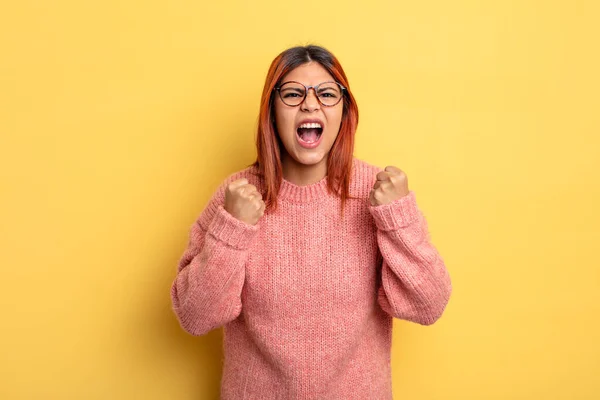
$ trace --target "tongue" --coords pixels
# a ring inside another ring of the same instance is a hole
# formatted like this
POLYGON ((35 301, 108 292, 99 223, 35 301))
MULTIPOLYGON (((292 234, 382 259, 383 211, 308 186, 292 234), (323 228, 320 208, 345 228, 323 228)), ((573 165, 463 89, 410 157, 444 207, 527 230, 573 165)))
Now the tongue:
POLYGON ((300 130, 299 128, 299 133, 302 140, 309 143, 316 142, 318 139, 320 130, 312 128, 310 129, 301 128, 300 130))

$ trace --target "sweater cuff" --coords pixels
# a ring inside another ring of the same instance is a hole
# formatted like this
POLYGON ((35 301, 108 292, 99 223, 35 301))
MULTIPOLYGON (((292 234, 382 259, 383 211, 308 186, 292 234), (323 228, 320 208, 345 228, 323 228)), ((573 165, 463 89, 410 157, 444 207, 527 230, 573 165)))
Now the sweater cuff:
POLYGON ((417 205, 414 191, 409 191, 409 194, 406 195, 387 204, 375 206, 369 205, 369 209, 374 219, 378 229, 385 231, 395 230, 409 225, 418 220, 420 213, 417 205))
POLYGON ((259 228, 258 224, 255 226, 239 220, 226 211, 221 204, 217 209, 208 229, 208 232, 217 239, 235 248, 242 250, 248 248, 251 242, 259 228))

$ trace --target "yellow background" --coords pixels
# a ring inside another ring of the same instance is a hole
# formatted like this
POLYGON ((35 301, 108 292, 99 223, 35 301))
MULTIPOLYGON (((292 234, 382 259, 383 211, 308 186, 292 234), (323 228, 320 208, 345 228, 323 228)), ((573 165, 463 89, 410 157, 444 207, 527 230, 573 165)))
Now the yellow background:
POLYGON ((378 1, 228 2, 110 0, 102 2, 56 0, 5 2, 0 7, 0 238, 1 242, 0 399, 217 399, 221 372, 221 329, 197 339, 181 331, 171 310, 169 291, 190 227, 221 180, 255 160, 254 135, 260 94, 269 63, 281 50, 297 44, 318 43, 335 52, 345 68, 361 112, 355 155, 378 166, 395 165, 403 169, 429 222, 432 237, 453 278, 454 292, 443 318, 430 328, 395 320, 393 351, 393 390, 396 399, 600 399, 600 235, 599 78, 599 8, 596 1, 378 1))

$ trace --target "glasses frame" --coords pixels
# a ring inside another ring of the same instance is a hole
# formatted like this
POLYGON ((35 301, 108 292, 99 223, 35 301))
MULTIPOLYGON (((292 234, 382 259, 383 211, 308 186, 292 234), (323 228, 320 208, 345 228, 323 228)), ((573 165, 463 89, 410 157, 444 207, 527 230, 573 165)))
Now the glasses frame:
POLYGON ((344 92, 348 89, 338 82, 334 81, 330 81, 322 82, 316 85, 311 86, 307 86, 299 82, 295 81, 287 81, 272 89, 278 92, 281 100, 285 105, 292 107, 297 107, 301 105, 306 99, 309 91, 311 88, 315 92, 315 96, 320 105, 324 107, 332 107, 338 105, 344 96, 344 92), (297 83, 305 88, 304 95, 301 101, 296 105, 291 105, 287 103, 283 98, 280 90, 282 86, 289 83, 297 83), (323 103, 317 93, 319 86, 327 83, 332 83, 336 84, 340 87, 341 91, 341 95, 339 99, 335 104, 329 105, 323 103))

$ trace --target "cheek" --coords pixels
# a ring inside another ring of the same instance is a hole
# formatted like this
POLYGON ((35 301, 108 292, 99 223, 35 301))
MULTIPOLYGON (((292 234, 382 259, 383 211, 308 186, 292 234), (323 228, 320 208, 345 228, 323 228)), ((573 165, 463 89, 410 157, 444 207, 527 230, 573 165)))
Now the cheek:
POLYGON ((275 115, 276 125, 279 132, 285 134, 294 129, 293 128, 295 117, 293 111, 282 106, 276 104, 275 111, 275 115))
POLYGON ((339 131, 341 124, 343 112, 343 108, 339 107, 341 109, 331 110, 330 116, 329 114, 328 119, 332 124, 332 128, 333 126, 336 131, 339 131))

